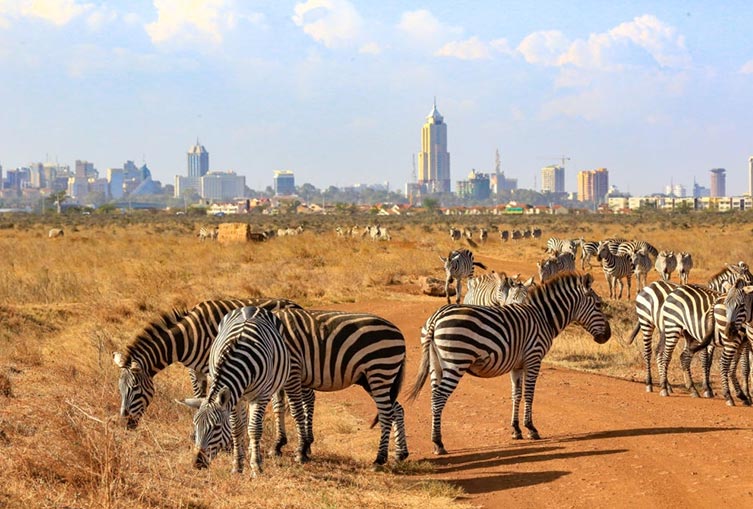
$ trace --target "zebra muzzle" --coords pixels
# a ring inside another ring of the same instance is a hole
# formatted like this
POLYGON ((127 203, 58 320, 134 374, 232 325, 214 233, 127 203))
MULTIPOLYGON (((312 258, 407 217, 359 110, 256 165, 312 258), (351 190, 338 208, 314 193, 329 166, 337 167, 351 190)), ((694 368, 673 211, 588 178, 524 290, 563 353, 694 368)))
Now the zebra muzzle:
POLYGON ((195 457, 193 465, 195 469, 199 469, 199 470, 208 468, 209 464, 209 458, 204 449, 195 449, 195 457))

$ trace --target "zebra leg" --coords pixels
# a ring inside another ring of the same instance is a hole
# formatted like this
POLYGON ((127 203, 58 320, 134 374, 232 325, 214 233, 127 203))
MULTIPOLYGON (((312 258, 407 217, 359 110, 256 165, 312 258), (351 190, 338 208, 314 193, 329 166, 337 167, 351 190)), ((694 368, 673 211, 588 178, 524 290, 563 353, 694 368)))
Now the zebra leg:
POLYGON ((750 391, 750 380, 749 382, 750 374, 750 343, 745 340, 741 355, 740 363, 741 367, 743 384, 743 391, 747 398, 749 402, 753 402, 750 391))
POLYGON ((723 347, 720 359, 720 375, 723 393, 723 396, 728 406, 735 406, 729 387, 729 382, 730 366, 735 352, 731 352, 729 348, 723 347))
POLYGON ((306 435, 306 444, 305 453, 307 456, 311 454, 311 445, 314 441, 313 426, 313 422, 315 402, 315 393, 313 389, 308 388, 304 388, 302 392, 305 417, 306 435))
POLYGON ((246 421, 248 413, 246 408, 248 404, 245 399, 240 399, 230 413, 230 420, 233 449, 233 462, 232 473, 243 473, 245 454, 246 449, 245 436, 246 421))
POLYGON ((664 346, 660 355, 657 355, 657 360, 660 382, 659 380, 660 395, 664 397, 668 396, 670 392, 667 376, 667 368, 671 359, 676 342, 676 338, 673 330, 672 336, 668 335, 664 332, 660 332, 660 336, 663 336, 663 342, 664 346))
POLYGON ((449 291, 450 285, 452 282, 452 278, 448 276, 447 275, 445 282, 445 292, 448 306, 450 303, 451 305, 451 301, 449 291))
POLYGON ((456 304, 460 304, 461 303, 462 293, 462 281, 461 277, 457 277, 456 280, 456 304))
POLYGON ((700 396, 694 384, 690 370, 693 354, 690 349, 691 342, 694 341, 690 335, 684 332, 686 343, 680 357, 686 389, 688 390, 692 397, 696 398, 700 396))
POLYGON ((510 371, 512 394, 512 419, 511 423, 512 429, 512 438, 516 440, 522 439, 522 432, 519 425, 519 408, 522 397, 522 385, 523 369, 514 369, 510 371))
POLYGON ((409 455, 407 444, 407 439, 405 431, 404 418, 404 411, 399 402, 395 401, 393 405, 393 415, 392 430, 394 434, 395 450, 395 459, 398 461, 404 461, 409 455))
POLYGON ((262 454, 260 454, 260 445, 263 427, 264 412, 269 401, 269 397, 265 397, 253 402, 250 406, 250 414, 248 424, 249 450, 249 460, 251 472, 251 477, 255 477, 262 473, 262 454))
POLYGON ((379 380, 372 378, 363 385, 374 401, 378 412, 377 416, 381 431, 377 455, 373 465, 375 470, 379 470, 387 462, 390 434, 393 423, 394 417, 393 411, 394 405, 390 397, 390 385, 385 384, 379 380))
MULTIPOLYGON (((433 454, 440 455, 448 454, 443 444, 441 430, 441 415, 449 397, 457 386, 457 381, 447 379, 435 380, 434 375, 432 371, 432 379, 431 383, 432 387, 431 403, 432 417, 432 430, 431 437, 434 447, 433 454)), ((462 377, 463 370, 457 375, 462 377)))
POLYGON ((646 372, 645 384, 646 386, 646 392, 653 392, 652 372, 651 367, 652 345, 652 336, 654 328, 652 325, 642 330, 643 336, 643 355, 646 372))
POLYGON ((306 433, 306 420, 302 394, 303 390, 300 383, 300 377, 289 377, 288 381, 284 389, 287 395, 291 413, 296 425, 298 444, 296 459, 299 463, 307 463, 310 459, 307 452, 308 448, 306 433))
POLYGON ((747 355, 747 351, 744 343, 742 344, 738 344, 732 359, 729 375, 732 383, 735 390, 735 394, 744 406, 750 406, 751 402, 747 393, 747 384, 744 392, 737 377, 737 367, 739 363, 741 355, 747 355))
POLYGON ((282 455, 282 449, 288 442, 285 425, 285 395, 284 390, 281 389, 276 392, 272 400, 273 412, 274 412, 276 428, 276 438, 274 448, 270 453, 278 457, 282 455))
POLYGON ((538 440, 540 436, 538 431, 533 424, 532 411, 535 388, 541 365, 540 361, 536 361, 526 368, 524 377, 525 391, 525 395, 524 426, 529 430, 528 437, 529 439, 538 440))
POLYGON ((704 372, 703 393, 704 398, 714 398, 714 393, 711 384, 710 374, 714 350, 714 346, 710 345, 709 347, 702 349, 699 353, 702 367, 704 372))

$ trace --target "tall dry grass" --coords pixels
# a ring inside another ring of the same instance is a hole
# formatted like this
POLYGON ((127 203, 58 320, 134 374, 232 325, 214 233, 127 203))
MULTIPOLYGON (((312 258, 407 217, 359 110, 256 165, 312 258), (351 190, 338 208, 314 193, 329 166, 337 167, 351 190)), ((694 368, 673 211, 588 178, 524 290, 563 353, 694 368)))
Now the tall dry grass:
MULTIPOLYGON (((0 507, 237 507, 257 498, 266 507, 455 507, 459 489, 431 479, 431 467, 412 461, 388 474, 370 472, 376 439, 352 407, 323 399, 317 409, 317 460, 304 467, 293 463, 289 456, 267 461, 265 475, 253 481, 230 474, 230 458, 221 455, 208 471, 193 471, 190 462, 191 413, 172 402, 191 392, 185 369, 174 365, 159 375, 156 397, 138 431, 126 432, 118 421, 117 370, 111 365, 111 352, 122 347, 160 312, 214 298, 272 296, 288 298, 310 307, 381 300, 424 300, 416 283, 420 276, 443 276, 438 256, 457 246, 448 238, 446 219, 385 219, 394 240, 387 242, 337 238, 333 231, 335 224, 366 223, 374 218, 305 220, 305 234, 266 242, 221 245, 196 240, 197 224, 152 218, 90 221, 66 225, 65 238, 47 239, 48 224, 25 221, 0 225, 0 343, 0 507)), ((727 262, 750 259, 751 224, 685 226, 656 223, 644 224, 557 222, 545 217, 536 223, 545 230, 542 240, 503 245, 496 236, 474 251, 494 269, 531 275, 549 235, 597 238, 616 236, 647 239, 659 248, 691 251, 696 264, 690 281, 702 282, 727 262)), ((596 346, 580 329, 570 328, 560 336, 546 361, 642 381, 643 369, 638 343, 628 348, 616 341, 596 346)), ((634 322, 633 306, 624 301, 606 305, 615 337, 626 337, 634 322)), ((520 227, 518 223, 496 223, 485 219, 471 224, 507 228, 520 227)), ((598 291, 604 296, 606 287, 599 269, 593 269, 598 291)), ((264 434, 267 445, 273 433, 268 422, 264 434)))

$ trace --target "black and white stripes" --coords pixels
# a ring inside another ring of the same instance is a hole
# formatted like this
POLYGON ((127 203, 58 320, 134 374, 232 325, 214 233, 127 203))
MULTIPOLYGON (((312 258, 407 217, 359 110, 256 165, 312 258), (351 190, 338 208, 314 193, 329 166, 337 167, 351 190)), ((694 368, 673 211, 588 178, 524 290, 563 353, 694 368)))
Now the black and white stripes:
POLYGON ((486 265, 474 261, 473 253, 467 249, 460 249, 449 252, 447 259, 440 256, 440 260, 444 263, 445 275, 445 293, 448 305, 450 302, 450 297, 449 288, 454 279, 456 282, 456 303, 460 303, 462 299, 462 279, 473 277, 475 265, 486 270, 486 265))

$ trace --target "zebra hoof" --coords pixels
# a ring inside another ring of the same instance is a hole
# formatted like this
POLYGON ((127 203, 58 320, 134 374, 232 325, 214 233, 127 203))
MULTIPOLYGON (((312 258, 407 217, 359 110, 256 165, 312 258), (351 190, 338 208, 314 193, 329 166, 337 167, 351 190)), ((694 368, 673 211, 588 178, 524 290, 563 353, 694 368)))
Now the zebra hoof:
POLYGON ((534 440, 540 440, 540 436, 538 432, 536 431, 530 431, 527 436, 528 436, 529 439, 534 440))
POLYGON ((667 389, 662 389, 660 392, 660 396, 664 397, 668 397, 669 395, 669 393, 667 389))
POLYGON ((726 405, 729 406, 734 407, 735 405, 734 401, 731 398, 726 400, 726 405))
POLYGON ((403 451, 405 452, 400 452, 395 454, 395 457, 396 461, 400 462, 403 461, 408 458, 409 454, 408 451, 403 451))
POLYGON ((714 395, 713 391, 709 390, 705 390, 703 394, 704 398, 711 399, 715 396, 714 395))
POLYGON ((523 437, 521 432, 519 431, 513 431, 511 436, 513 440, 522 440, 523 437))
POLYGON ((307 455, 303 454, 299 454, 296 458, 296 462, 301 464, 305 464, 310 462, 310 457, 307 455))
POLYGON ((433 453, 436 455, 446 455, 447 453, 446 449, 442 445, 436 444, 434 444, 433 453))
POLYGON ((374 472, 385 472, 386 469, 384 464, 380 464, 375 462, 372 465, 371 470, 374 472))
POLYGON ((649 393, 653 392, 653 386, 651 385, 647 385, 645 389, 647 393, 648 391, 649 393))
POLYGON ((700 398, 700 397, 699 393, 695 390, 693 390, 690 392, 690 396, 693 398, 700 398))

